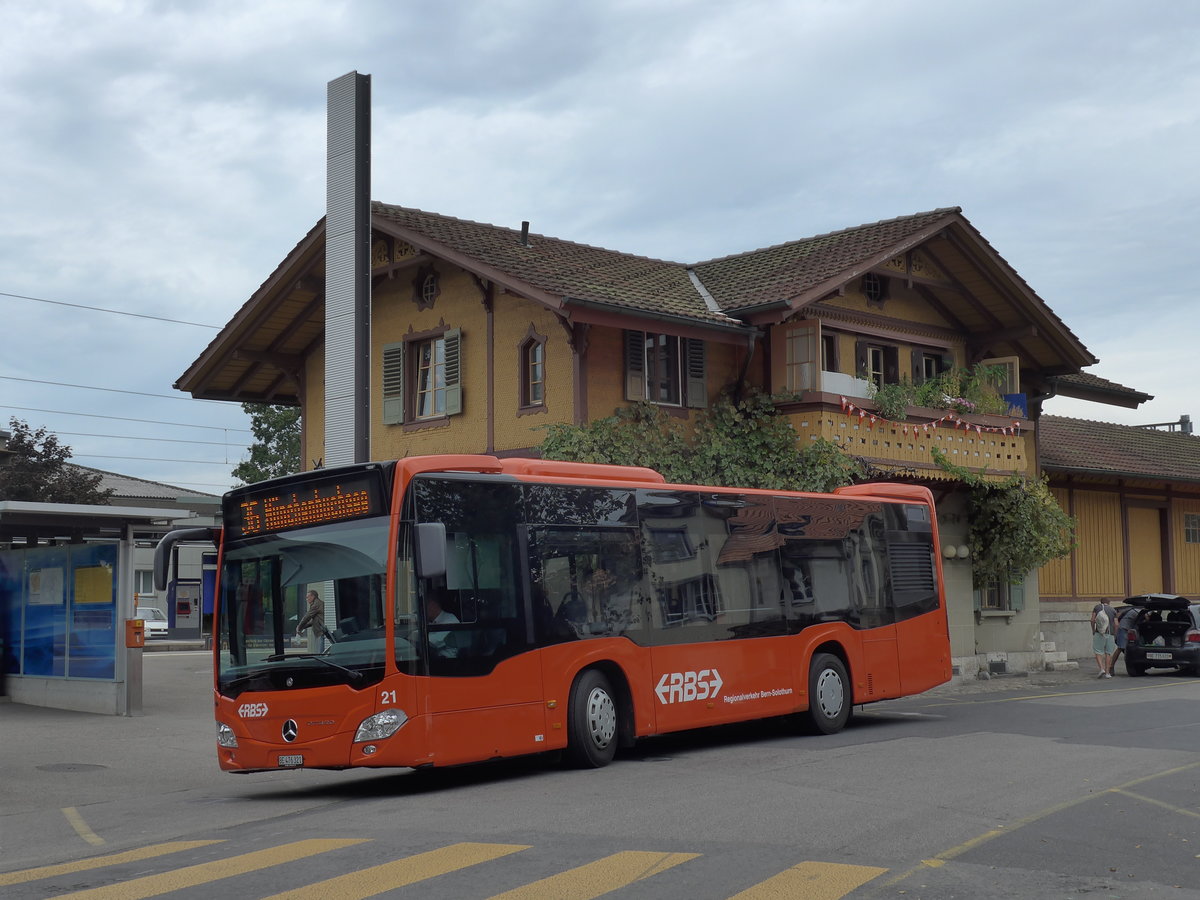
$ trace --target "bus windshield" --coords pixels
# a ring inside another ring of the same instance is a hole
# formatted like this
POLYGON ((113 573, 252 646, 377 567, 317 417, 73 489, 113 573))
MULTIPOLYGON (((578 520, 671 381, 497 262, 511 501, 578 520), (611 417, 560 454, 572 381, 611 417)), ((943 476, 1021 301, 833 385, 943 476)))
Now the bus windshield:
POLYGON ((245 691, 337 684, 358 688, 378 682, 383 676, 386 655, 383 611, 384 581, 388 555, 389 521, 385 515, 242 539, 225 547, 221 577, 218 689, 226 696, 236 696, 245 691))

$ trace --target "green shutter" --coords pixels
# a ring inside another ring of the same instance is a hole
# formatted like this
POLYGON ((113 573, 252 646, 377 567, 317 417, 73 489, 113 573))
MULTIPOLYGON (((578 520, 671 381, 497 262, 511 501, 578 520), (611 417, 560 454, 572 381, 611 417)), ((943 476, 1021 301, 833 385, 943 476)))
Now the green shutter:
POLYGON ((1014 612, 1019 612, 1023 610, 1024 606, 1024 581, 1019 583, 1009 585, 1009 609, 1014 612))
POLYGON ((706 349, 703 340, 693 339, 685 339, 686 394, 688 406, 692 408, 705 408, 707 404, 706 349))
POLYGON ((383 359, 383 381, 382 400, 383 424, 401 424, 404 419, 404 343, 392 343, 383 345, 382 355, 383 359))
POLYGON ((976 613, 982 612, 982 591, 977 587, 972 590, 973 608, 976 613))
POLYGON ((625 399, 631 401, 638 401, 646 399, 645 382, 645 334, 641 331, 626 330, 624 334, 625 358, 624 362, 625 380, 625 399))
POLYGON ((446 392, 445 411, 447 415, 456 415, 462 413, 461 357, 461 329, 452 329, 444 334, 446 392))

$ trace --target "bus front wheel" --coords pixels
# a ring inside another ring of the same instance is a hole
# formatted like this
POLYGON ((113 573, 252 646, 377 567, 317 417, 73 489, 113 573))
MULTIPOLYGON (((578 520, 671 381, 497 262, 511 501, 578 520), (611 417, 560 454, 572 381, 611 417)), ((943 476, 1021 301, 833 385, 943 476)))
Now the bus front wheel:
POLYGON ((851 689, 845 666, 839 657, 826 653, 819 653, 814 656, 810 666, 809 681, 809 719, 815 731, 824 734, 834 734, 841 730, 849 718, 852 704, 851 689))
POLYGON ((568 710, 568 758, 573 765, 580 768, 598 768, 607 765, 614 757, 617 744, 618 712, 613 690, 606 676, 598 670, 590 669, 580 674, 572 687, 568 710))

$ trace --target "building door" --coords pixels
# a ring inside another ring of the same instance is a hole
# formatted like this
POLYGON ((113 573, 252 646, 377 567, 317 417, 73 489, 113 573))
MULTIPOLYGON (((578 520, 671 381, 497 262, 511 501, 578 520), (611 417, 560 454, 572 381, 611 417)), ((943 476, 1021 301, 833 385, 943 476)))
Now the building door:
POLYGON ((1157 508, 1131 507, 1127 509, 1130 586, 1130 594, 1135 594, 1162 592, 1164 587, 1161 511, 1157 508))

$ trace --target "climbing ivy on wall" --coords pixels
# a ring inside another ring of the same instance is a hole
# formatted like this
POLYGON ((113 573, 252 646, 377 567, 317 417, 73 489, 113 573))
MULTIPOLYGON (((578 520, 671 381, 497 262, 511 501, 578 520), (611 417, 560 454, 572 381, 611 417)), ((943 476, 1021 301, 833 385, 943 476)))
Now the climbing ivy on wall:
POLYGON ((1015 473, 1002 482, 991 482, 963 467, 952 464, 941 450, 933 449, 933 458, 941 468, 966 484, 969 490, 968 509, 968 544, 971 551, 974 580, 977 587, 993 581, 1018 583, 1028 573, 1055 559, 1067 556, 1074 547, 1075 520, 1065 513, 1051 494, 1045 477, 1027 478, 1015 473))
POLYGON ((772 489, 824 491, 865 479, 873 473, 865 463, 822 438, 798 449, 796 431, 776 407, 777 398, 755 391, 736 397, 727 390, 696 416, 690 433, 681 421, 654 404, 643 402, 619 409, 614 415, 583 425, 550 424, 540 450, 544 459, 646 466, 659 471, 669 482, 772 489))

